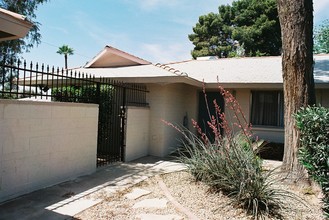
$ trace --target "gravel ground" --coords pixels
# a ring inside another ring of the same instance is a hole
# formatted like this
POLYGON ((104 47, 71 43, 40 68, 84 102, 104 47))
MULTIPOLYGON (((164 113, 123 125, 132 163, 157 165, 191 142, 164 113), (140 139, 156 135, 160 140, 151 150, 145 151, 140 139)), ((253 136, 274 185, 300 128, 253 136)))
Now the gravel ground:
MULTIPOLYGON (((75 219, 87 220, 88 219, 117 219, 115 220, 141 219, 137 216, 144 213, 161 214, 171 214, 181 216, 179 219, 189 219, 188 216, 175 206, 173 202, 168 202, 167 208, 163 209, 147 208, 141 208, 135 209, 131 207, 137 202, 146 199, 161 198, 167 198, 163 189, 160 187, 159 180, 164 182, 172 197, 188 210, 200 219, 218 220, 231 219, 252 219, 252 216, 246 214, 244 210, 228 205, 229 199, 220 193, 211 192, 207 186, 199 182, 195 182, 193 178, 189 173, 183 171, 162 175, 160 177, 153 177, 146 180, 141 183, 122 192, 114 193, 109 193, 104 190, 93 195, 94 198, 104 198, 103 202, 75 216, 75 219), (125 194, 130 192, 135 188, 140 188, 153 192, 150 194, 134 200, 125 199, 125 194)), ((320 200, 316 195, 312 194, 313 191, 308 188, 294 185, 289 185, 283 182, 278 187, 292 191, 304 199, 309 207, 304 206, 301 202, 296 201, 289 198, 285 198, 286 208, 280 212, 281 217, 272 217, 267 219, 300 219, 319 220, 323 218, 320 206, 320 200)))

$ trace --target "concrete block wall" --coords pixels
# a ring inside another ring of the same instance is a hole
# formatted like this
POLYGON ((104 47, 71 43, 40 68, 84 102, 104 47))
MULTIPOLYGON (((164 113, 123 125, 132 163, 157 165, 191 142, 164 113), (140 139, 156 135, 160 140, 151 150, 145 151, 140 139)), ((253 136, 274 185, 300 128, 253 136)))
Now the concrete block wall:
POLYGON ((166 86, 165 86, 154 84, 146 86, 150 92, 148 95, 148 100, 147 100, 150 105, 150 121, 149 144, 149 150, 148 148, 149 155, 156 156, 162 156, 162 151, 161 153, 162 148, 164 145, 164 141, 166 137, 164 135, 164 126, 165 126, 161 120, 162 119, 164 119, 165 113, 165 108, 164 103, 163 105, 166 95, 166 86))
MULTIPOLYGON (((183 126, 184 117, 187 117, 187 128, 194 132, 194 130, 191 119, 197 120, 198 110, 198 95, 197 88, 188 85, 180 84, 172 84, 168 85, 168 89, 165 103, 167 108, 165 114, 164 119, 179 126, 183 126)), ((163 155, 167 155, 175 150, 180 144, 182 136, 178 131, 173 128, 169 126, 165 125, 164 130, 164 135, 167 137, 165 141, 163 151, 163 155)))
POLYGON ((175 129, 167 125, 161 121, 162 119, 178 125, 182 125, 184 117, 187 115, 188 125, 189 129, 193 129, 191 122, 191 118, 197 119, 198 103, 197 88, 192 86, 178 83, 174 84, 161 85, 157 84, 147 85, 150 92, 148 96, 148 101, 150 105, 150 136, 149 155, 158 156, 162 157, 167 155, 177 147, 179 143, 180 135, 175 129))
POLYGON ((127 110, 126 138, 126 144, 125 161, 128 162, 148 155, 149 143, 149 130, 150 108, 146 107, 128 107, 127 110))
POLYGON ((0 100, 0 202, 10 199, 35 190, 62 182, 86 174, 94 172, 96 168, 97 134, 98 124, 98 105, 90 104, 65 103, 40 102, 9 100, 0 100))

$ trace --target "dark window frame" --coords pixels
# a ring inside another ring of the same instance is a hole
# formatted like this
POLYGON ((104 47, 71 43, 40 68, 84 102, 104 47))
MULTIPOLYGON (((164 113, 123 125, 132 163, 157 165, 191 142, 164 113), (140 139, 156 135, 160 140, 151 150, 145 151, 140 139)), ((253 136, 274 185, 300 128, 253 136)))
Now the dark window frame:
POLYGON ((283 90, 252 90, 251 93, 250 121, 253 126, 258 127, 262 127, 283 128, 284 126, 284 111, 283 90))

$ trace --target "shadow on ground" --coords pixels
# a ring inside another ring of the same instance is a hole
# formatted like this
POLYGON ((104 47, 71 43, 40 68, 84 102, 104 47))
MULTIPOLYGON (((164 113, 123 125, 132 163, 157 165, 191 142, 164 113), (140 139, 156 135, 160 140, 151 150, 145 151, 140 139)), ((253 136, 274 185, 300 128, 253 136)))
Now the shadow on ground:
POLYGON ((171 158, 144 157, 129 163, 116 163, 104 167, 98 168, 96 172, 90 175, 83 176, 76 179, 43 189, 30 193, 26 195, 1 204, 0 205, 0 220, 15 219, 25 220, 32 219, 57 219, 72 219, 73 214, 64 214, 58 211, 64 207, 81 199, 106 187, 119 188, 128 187, 156 174, 170 172, 174 167, 170 168, 170 164, 171 158))

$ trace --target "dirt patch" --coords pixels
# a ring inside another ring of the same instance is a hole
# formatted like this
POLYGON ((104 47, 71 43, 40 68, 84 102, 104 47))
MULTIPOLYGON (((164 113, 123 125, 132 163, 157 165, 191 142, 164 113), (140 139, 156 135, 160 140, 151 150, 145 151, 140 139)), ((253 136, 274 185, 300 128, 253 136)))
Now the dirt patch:
MULTIPOLYGON (((210 190, 208 186, 200 182, 196 182, 189 173, 183 171, 159 176, 166 186, 172 197, 184 207, 200 219, 216 220, 229 219, 252 219, 252 216, 248 215, 244 210, 230 205, 230 201, 228 197, 220 193, 215 193, 210 190)), ((105 198, 103 202, 75 216, 75 219, 114 219, 118 220, 123 219, 141 219, 136 216, 147 213, 162 215, 176 215, 181 217, 181 219, 189 219, 189 217, 178 209, 173 203, 169 202, 166 208, 162 209, 144 209, 146 208, 136 209, 132 208, 135 203, 145 199, 166 198, 166 194, 160 186, 158 178, 152 177, 133 187, 123 192, 107 195, 103 192, 92 196, 101 196, 105 198), (153 192, 135 200, 129 200, 124 195, 132 191, 136 187, 140 188, 153 192)), ((278 187, 291 191, 298 195, 306 202, 307 206, 299 202, 288 197, 284 197, 285 207, 280 213, 280 217, 274 216, 267 219, 301 219, 318 220, 323 219, 320 200, 317 195, 310 189, 298 184, 291 184, 284 181, 278 183, 278 187)))

